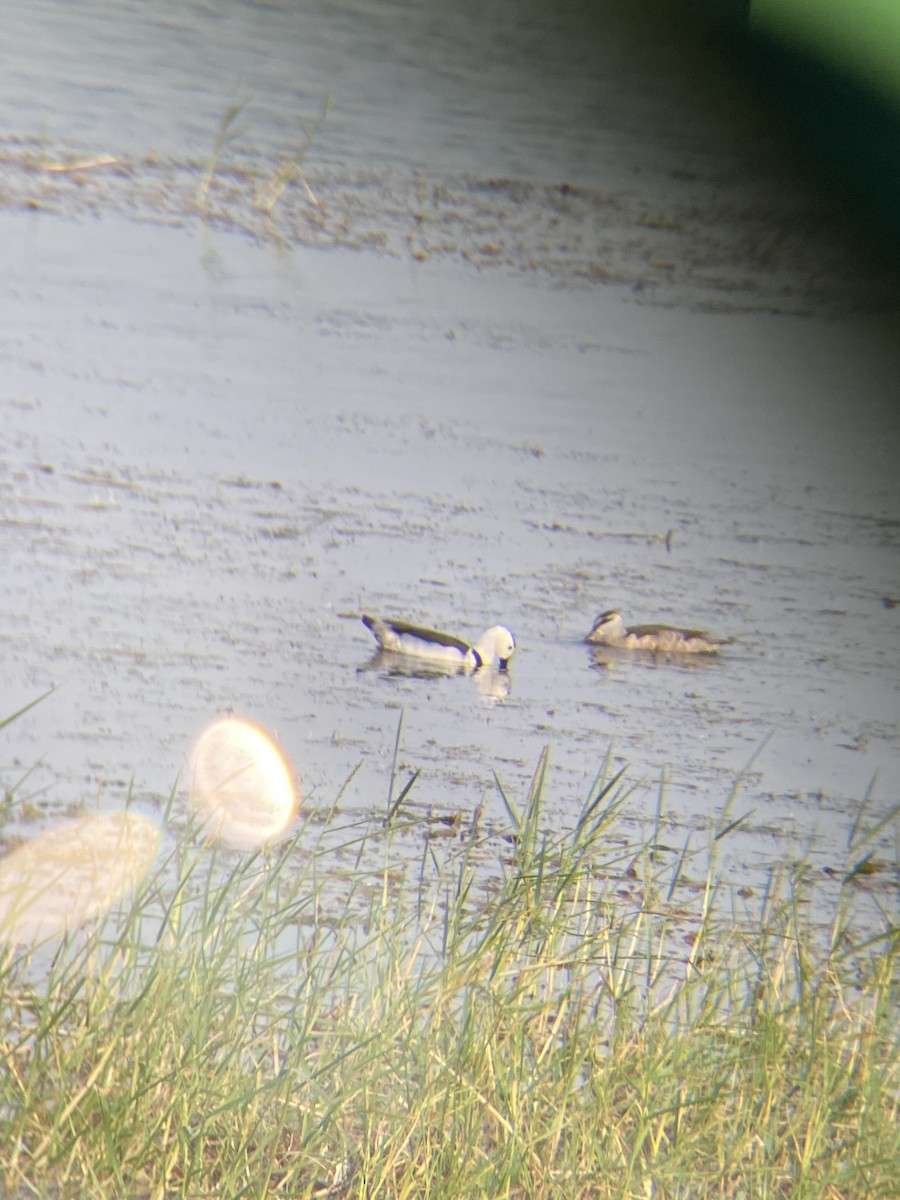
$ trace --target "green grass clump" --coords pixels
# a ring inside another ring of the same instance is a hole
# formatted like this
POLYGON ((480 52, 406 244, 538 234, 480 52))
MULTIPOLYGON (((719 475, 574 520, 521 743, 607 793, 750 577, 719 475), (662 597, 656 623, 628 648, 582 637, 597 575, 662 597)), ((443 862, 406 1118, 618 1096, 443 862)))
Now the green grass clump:
POLYGON ((511 826, 495 876, 482 884, 484 848, 477 825, 437 841, 421 819, 421 860, 399 862, 395 838, 418 824, 390 799, 389 820, 347 827, 336 850, 339 811, 327 823, 330 845, 311 845, 312 823, 268 855, 218 854, 183 835, 126 907, 96 929, 40 951, 7 951, 1 973, 0 1194, 7 1197, 410 1197, 775 1198, 838 1200, 895 1195, 898 1165, 897 936, 891 924, 859 941, 850 936, 851 880, 828 931, 808 923, 801 881, 794 871, 775 874, 752 919, 729 914, 711 864, 705 884, 681 887, 696 861, 686 856, 664 868, 653 840, 624 854, 607 835, 626 794, 616 779, 598 782, 572 831, 548 833, 543 808, 544 756, 522 811, 506 796, 511 826))

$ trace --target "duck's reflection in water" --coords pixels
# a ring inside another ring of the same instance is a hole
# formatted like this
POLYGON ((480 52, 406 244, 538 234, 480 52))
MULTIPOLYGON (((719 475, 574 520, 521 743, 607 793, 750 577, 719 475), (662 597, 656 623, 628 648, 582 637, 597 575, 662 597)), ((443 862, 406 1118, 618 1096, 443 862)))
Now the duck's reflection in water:
POLYGON ((617 673, 621 674, 635 668, 663 669, 689 671, 717 670, 722 668, 722 661, 717 655, 701 654, 689 654, 643 649, 630 649, 607 646, 593 645, 589 647, 589 663, 592 668, 611 674, 617 673))
POLYGON ((461 662, 443 663, 417 660, 405 654, 380 649, 364 664, 358 668, 360 672, 374 670, 388 677, 433 680, 461 675, 470 679, 482 701, 486 703, 498 703, 507 698, 511 690, 512 680, 508 670, 483 666, 473 671, 461 662))

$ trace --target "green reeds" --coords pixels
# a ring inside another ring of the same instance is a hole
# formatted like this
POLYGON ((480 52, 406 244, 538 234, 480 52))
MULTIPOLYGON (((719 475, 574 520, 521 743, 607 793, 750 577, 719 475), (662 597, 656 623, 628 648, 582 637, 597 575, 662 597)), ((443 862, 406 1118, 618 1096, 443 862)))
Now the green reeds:
MULTIPOLYGON (((606 762, 572 829, 560 831, 545 819, 548 758, 544 752, 522 805, 502 791, 511 827, 493 838, 478 825, 435 843, 422 817, 420 861, 399 861, 397 812, 411 785, 388 796, 387 815, 348 824, 337 847, 338 806, 328 812, 329 845, 315 841, 313 818, 276 849, 254 855, 214 852, 184 832, 126 905, 97 928, 36 951, 8 950, 0 967, 0 1194, 12 1197, 428 1197, 775 1198, 842 1200, 895 1194, 900 1142, 896 992, 898 939, 890 919, 855 943, 849 936, 854 880, 847 878, 832 923, 840 938, 812 923, 801 873, 787 866, 773 873, 755 914, 728 911, 718 878, 684 890, 674 879, 706 860, 686 849, 666 867, 655 841, 627 846, 611 833, 628 792, 606 762), (489 850, 500 860, 486 883, 478 874, 489 850)), ((402 836, 417 827, 405 805, 402 836)), ((727 811, 713 831, 727 838, 727 811)))
POLYGON ((197 208, 202 212, 207 211, 209 191, 223 151, 228 144, 234 141, 241 135, 242 130, 234 124, 244 107, 244 101, 232 101, 222 115, 210 152, 207 157, 197 190, 195 201, 197 208))
POLYGON ((302 170, 302 165, 313 142, 324 124, 331 106, 331 96, 326 94, 322 100, 318 114, 312 122, 300 122, 303 135, 297 147, 290 153, 283 156, 276 167, 258 188, 254 201, 254 208, 266 214, 271 214, 287 186, 299 179, 310 202, 316 207, 320 207, 319 202, 302 170))
MULTIPOLYGON (((308 152, 325 121, 331 106, 331 96, 326 94, 322 100, 318 114, 312 121, 298 120, 302 135, 297 146, 289 152, 281 156, 275 168, 268 172, 257 184, 252 206, 266 216, 270 216, 286 188, 296 181, 300 182, 310 203, 319 209, 320 205, 303 171, 302 166, 308 152)), ((244 101, 232 101, 222 115, 196 191, 195 204, 200 213, 208 214, 210 190, 223 153, 227 146, 237 140, 245 131, 235 123, 245 107, 244 101)))

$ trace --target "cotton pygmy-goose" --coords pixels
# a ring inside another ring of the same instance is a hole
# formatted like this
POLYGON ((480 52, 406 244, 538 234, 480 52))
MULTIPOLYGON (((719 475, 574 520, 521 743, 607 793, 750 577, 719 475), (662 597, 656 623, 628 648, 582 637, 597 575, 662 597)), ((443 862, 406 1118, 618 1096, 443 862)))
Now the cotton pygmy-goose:
POLYGON ((498 625, 491 627, 473 644, 446 633, 416 626, 401 620, 387 619, 363 615, 361 620, 373 634, 382 650, 420 660, 458 666, 465 671, 471 671, 483 666, 492 667, 497 662, 501 670, 505 669, 516 648, 514 636, 506 627, 498 625))
POLYGON ((620 648, 682 653, 717 653, 720 646, 733 643, 735 638, 719 638, 703 630, 689 629, 660 624, 649 624, 627 627, 620 613, 616 610, 608 610, 596 618, 590 632, 585 639, 588 643, 620 648))

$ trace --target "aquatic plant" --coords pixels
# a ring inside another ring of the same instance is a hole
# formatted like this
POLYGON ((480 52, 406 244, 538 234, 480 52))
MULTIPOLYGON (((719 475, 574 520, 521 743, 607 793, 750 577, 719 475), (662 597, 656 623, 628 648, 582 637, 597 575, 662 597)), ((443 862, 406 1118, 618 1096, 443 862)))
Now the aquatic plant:
MULTIPOLYGON (((302 135, 297 145, 280 157, 274 169, 269 170, 256 186, 252 204, 257 211, 270 216, 286 187, 299 180, 309 201, 318 209, 320 204, 302 169, 302 165, 316 137, 324 124, 331 106, 331 95, 325 95, 321 102, 319 112, 312 121, 298 120, 302 135)), ((207 216, 210 212, 209 202, 210 190, 224 151, 228 145, 237 141, 246 131, 235 123, 245 108, 245 102, 236 100, 228 105, 222 115, 209 153, 204 163, 194 200, 197 210, 207 216)))
POLYGON ((548 755, 543 753, 527 796, 519 802, 500 785, 510 827, 488 847, 478 822, 452 824, 442 839, 392 778, 387 807, 369 821, 343 818, 339 799, 323 813, 308 806, 293 837, 268 850, 246 855, 211 847, 190 827, 168 837, 164 855, 127 901, 95 927, 34 949, 7 947, 0 969, 3 1069, 0 1073, 0 1192, 7 1196, 575 1197, 884 1197, 894 1190, 898 1158, 897 933, 890 916, 863 937, 851 933, 856 877, 851 868, 827 929, 809 917, 803 870, 785 862, 752 909, 719 880, 715 852, 738 822, 725 809, 702 855, 684 847, 674 868, 659 851, 659 828, 642 845, 623 845, 610 831, 630 793, 607 757, 572 829, 560 830, 545 815, 548 755), (419 860, 404 860, 396 847, 399 833, 419 835, 419 860), (498 858, 487 886, 479 873, 487 848, 498 858))

